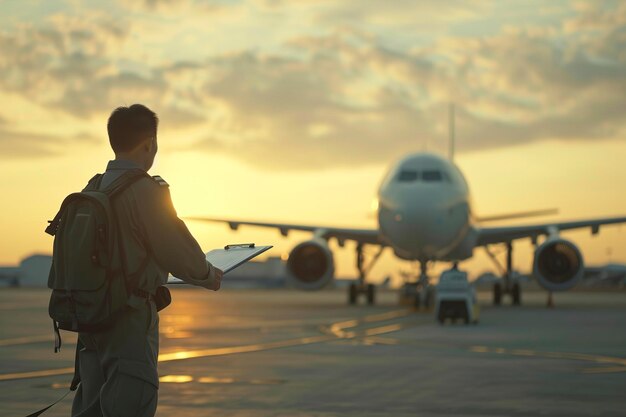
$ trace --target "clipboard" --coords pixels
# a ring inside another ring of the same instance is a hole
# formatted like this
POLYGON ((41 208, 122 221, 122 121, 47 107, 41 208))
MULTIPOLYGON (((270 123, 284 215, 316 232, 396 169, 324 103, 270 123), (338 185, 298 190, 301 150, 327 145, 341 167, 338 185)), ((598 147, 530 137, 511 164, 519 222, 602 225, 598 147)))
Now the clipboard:
MULTIPOLYGON (((220 269, 225 274, 233 270, 248 261, 273 247, 274 246, 257 246, 253 243, 248 243, 244 244, 233 244, 227 245, 222 249, 215 249, 206 253, 206 260, 214 266, 220 269)), ((184 281, 171 275, 168 279, 167 284, 184 284, 184 281)))

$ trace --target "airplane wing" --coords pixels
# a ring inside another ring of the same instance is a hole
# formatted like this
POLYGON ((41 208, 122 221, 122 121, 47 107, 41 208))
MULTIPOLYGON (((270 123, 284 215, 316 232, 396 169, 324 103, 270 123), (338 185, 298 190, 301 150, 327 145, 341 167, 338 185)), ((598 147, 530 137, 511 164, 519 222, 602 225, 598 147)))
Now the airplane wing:
POLYGON ((488 216, 479 216, 474 219, 480 223, 487 222, 505 220, 524 218, 531 217, 558 214, 558 209, 552 208, 554 209, 549 209, 526 211, 522 212, 508 213, 501 214, 488 216))
POLYGON ((478 236, 477 245, 482 246, 490 244, 510 242, 517 239, 528 238, 535 239, 539 236, 561 231, 582 228, 590 228, 593 234, 598 234, 600 226, 613 224, 626 223, 626 217, 617 217, 613 218, 594 219, 577 221, 548 223, 544 224, 506 227, 482 228, 478 228, 478 236))
POLYGON ((359 243, 386 246, 379 236, 379 231, 376 229, 364 229, 342 228, 319 226, 295 224, 262 222, 199 217, 187 217, 188 220, 210 222, 227 223, 232 230, 236 230, 242 225, 252 226, 277 229, 283 236, 287 236, 290 230, 311 232, 318 236, 327 240, 331 238, 336 238, 341 244, 348 239, 359 243))

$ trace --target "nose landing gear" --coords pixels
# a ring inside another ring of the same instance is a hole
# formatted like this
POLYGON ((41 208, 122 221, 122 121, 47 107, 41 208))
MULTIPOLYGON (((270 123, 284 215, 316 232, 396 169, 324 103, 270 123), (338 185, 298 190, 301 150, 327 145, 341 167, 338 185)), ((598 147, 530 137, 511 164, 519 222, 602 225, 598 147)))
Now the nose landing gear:
POLYGON ((434 287, 430 285, 427 273, 427 261, 419 261, 420 265, 420 274, 418 280, 415 282, 408 282, 404 284, 400 292, 399 301, 402 305, 412 305, 418 309, 422 308, 429 309, 433 307, 435 302, 435 292, 434 287))

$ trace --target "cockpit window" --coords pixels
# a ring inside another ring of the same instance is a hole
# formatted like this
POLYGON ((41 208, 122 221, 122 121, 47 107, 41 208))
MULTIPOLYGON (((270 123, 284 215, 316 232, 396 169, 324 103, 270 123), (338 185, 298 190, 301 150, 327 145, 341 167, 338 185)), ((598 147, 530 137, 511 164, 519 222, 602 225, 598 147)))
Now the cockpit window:
POLYGON ((443 177, 441 171, 433 170, 422 171, 422 179, 425 181, 442 181, 443 177))
POLYGON ((409 182, 414 181, 418 179, 418 173, 417 171, 407 170, 401 170, 399 173, 398 177, 398 181, 403 182, 409 182))

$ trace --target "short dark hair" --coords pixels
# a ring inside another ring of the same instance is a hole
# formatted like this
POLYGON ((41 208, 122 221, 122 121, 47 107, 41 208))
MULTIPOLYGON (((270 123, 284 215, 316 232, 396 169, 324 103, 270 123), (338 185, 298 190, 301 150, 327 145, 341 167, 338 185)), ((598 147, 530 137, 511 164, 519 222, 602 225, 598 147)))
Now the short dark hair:
POLYGON ((140 104, 134 104, 129 107, 117 107, 111 114, 108 120, 107 129, 110 143, 112 148, 115 153, 129 151, 133 149, 149 136, 156 137, 158 124, 158 118, 156 114, 144 105, 140 104))

